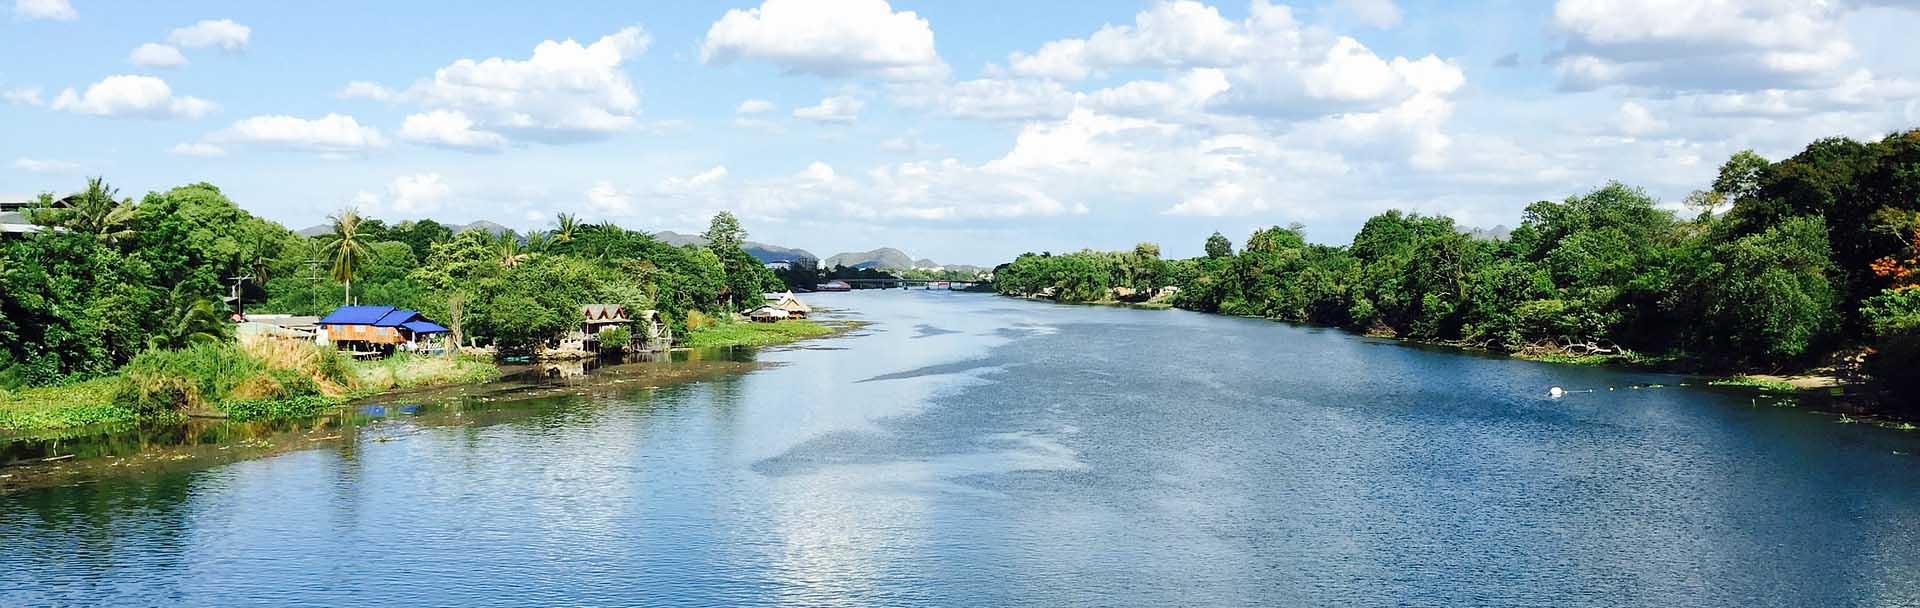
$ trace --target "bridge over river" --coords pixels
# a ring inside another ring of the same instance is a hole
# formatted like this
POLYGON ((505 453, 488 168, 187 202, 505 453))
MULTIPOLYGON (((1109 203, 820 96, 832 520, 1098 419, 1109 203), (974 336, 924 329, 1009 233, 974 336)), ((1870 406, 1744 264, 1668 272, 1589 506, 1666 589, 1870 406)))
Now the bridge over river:
POLYGON ((887 278, 889 279, 834 279, 856 288, 909 289, 917 287, 930 290, 937 289, 944 289, 956 291, 962 291, 972 289, 977 286, 990 287, 992 283, 988 281, 958 281, 922 279, 887 278))

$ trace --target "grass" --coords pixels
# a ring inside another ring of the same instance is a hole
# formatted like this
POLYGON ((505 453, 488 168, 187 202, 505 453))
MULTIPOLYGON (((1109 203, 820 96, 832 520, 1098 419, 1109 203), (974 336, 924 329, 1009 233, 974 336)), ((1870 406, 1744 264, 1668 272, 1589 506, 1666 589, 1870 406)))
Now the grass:
POLYGON ((500 377, 499 369, 488 360, 470 357, 450 358, 405 354, 376 361, 354 361, 335 351, 303 342, 264 340, 241 343, 205 344, 175 351, 151 351, 137 356, 118 375, 65 385, 0 392, 0 431, 40 432, 96 425, 178 417, 182 415, 223 415, 235 420, 252 420, 312 417, 354 399, 393 390, 439 385, 489 382, 500 377))
POLYGON ((1798 390, 1796 386, 1788 382, 1764 378, 1757 378, 1743 375, 1720 379, 1712 380, 1708 384, 1716 386, 1728 386, 1752 388, 1783 392, 1794 392, 1798 390))
POLYGON ((741 346, 760 346, 784 343, 831 334, 834 330, 827 326, 808 320, 785 320, 771 323, 737 322, 712 324, 699 329, 691 330, 682 345, 695 348, 741 346))
POLYGON ((77 427, 103 423, 132 420, 134 416, 132 408, 115 404, 114 398, 121 380, 117 377, 104 377, 60 386, 40 387, 0 393, 0 429, 48 429, 77 427))

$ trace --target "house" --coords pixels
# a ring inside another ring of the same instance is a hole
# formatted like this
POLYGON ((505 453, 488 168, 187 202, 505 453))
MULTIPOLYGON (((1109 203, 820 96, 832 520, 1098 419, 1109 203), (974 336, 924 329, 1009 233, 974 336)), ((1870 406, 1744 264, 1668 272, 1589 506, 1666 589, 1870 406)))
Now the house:
POLYGON ((784 271, 791 270, 795 264, 790 260, 776 260, 762 264, 766 268, 775 271, 784 271))
POLYGON ((610 350, 613 345, 598 345, 598 336, 601 330, 617 327, 628 327, 630 331, 630 344, 621 346, 631 346, 636 343, 652 348, 663 348, 671 342, 672 333, 655 310, 639 311, 638 318, 631 317, 624 307, 616 304, 589 304, 582 307, 580 325, 565 336, 559 344, 560 349, 590 352, 610 350))
POLYGON ((764 294, 766 305, 774 307, 786 312, 790 318, 806 318, 812 311, 811 307, 801 301, 790 291, 785 293, 769 294, 764 294))
POLYGON ((396 349, 411 349, 424 346, 433 338, 449 332, 447 328, 429 320, 416 311, 388 306, 342 306, 317 321, 316 341, 360 352, 362 348, 389 353, 396 349))
POLYGON ((753 322, 772 323, 789 318, 788 313, 784 310, 769 305, 758 307, 748 311, 745 316, 753 322))
POLYGON ((845 281, 836 279, 816 286, 816 291, 831 292, 846 292, 852 289, 850 284, 845 281))

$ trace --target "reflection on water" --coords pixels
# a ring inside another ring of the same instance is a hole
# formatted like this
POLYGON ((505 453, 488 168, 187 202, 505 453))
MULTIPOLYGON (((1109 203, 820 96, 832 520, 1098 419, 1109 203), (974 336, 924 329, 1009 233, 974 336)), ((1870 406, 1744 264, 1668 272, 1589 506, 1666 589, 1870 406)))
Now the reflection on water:
POLYGON ((206 421, 58 446, 99 451, 58 482, 0 492, 0 605, 1048 605, 1920 606, 1920 485, 1915 436, 1751 401, 1749 394, 1687 387, 1664 375, 1558 366, 1401 347, 1331 331, 1180 312, 1068 307, 966 294, 891 291, 817 295, 820 305, 854 311, 875 325, 850 337, 767 351, 726 351, 620 365, 586 362, 516 369, 506 382, 376 400, 333 419, 240 426, 206 421), (1601 389, 1549 401, 1544 386, 1601 389))

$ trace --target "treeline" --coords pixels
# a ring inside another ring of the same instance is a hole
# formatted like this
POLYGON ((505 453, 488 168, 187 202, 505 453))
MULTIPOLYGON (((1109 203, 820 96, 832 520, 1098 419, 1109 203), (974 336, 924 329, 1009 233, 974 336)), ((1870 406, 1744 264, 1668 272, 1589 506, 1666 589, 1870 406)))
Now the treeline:
POLYGON ((1912 383, 1920 340, 1920 251, 1920 130, 1866 143, 1839 138, 1816 141, 1796 156, 1774 163, 1746 151, 1727 161, 1712 185, 1687 197, 1690 219, 1659 208, 1646 192, 1616 183, 1559 202, 1543 201, 1529 205, 1519 226, 1503 239, 1474 238, 1446 217, 1389 212, 1371 218, 1346 247, 1308 244, 1299 225, 1256 230, 1239 253, 1217 232, 1207 240, 1205 257, 1162 261, 1147 244, 1130 252, 1025 255, 995 271, 997 289, 1013 295, 1049 295, 1063 301, 1098 301, 1116 288, 1178 287, 1173 304, 1188 309, 1339 326, 1426 341, 1462 343, 1498 350, 1570 355, 1621 355, 1714 369, 1784 369, 1817 365, 1823 356, 1849 345, 1872 345, 1879 379, 1912 383))
POLYGON ((47 194, 27 217, 47 230, 0 239, 0 387, 43 386, 110 374, 142 352, 231 340, 229 317, 234 311, 322 314, 346 302, 414 307, 480 343, 522 350, 560 335, 576 324, 581 304, 603 302, 661 311, 679 331, 692 319, 719 317, 780 282, 739 246, 746 235, 728 213, 714 218, 705 247, 675 247, 611 224, 584 224, 565 214, 551 228, 522 235, 471 230, 458 234, 430 220, 388 226, 347 209, 334 217, 330 233, 308 238, 242 210, 213 185, 200 183, 148 194, 138 201, 122 197, 102 180, 94 179, 61 206, 47 194))

